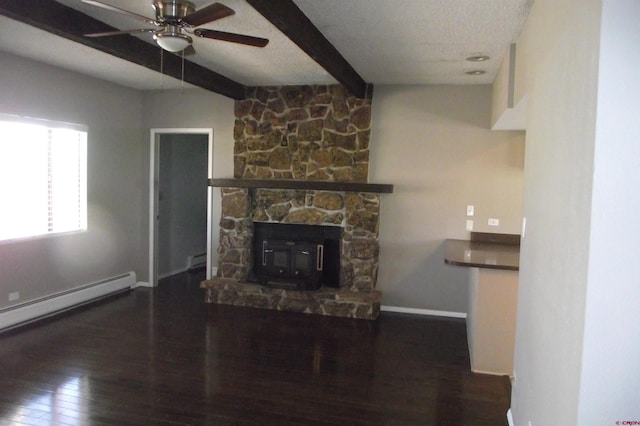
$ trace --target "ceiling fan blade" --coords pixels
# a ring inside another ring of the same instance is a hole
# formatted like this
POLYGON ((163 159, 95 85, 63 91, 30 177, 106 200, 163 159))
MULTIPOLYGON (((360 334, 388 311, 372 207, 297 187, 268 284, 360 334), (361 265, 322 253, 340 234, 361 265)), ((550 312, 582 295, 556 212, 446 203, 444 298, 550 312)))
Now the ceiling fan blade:
POLYGON ((214 3, 184 17, 181 21, 195 27, 220 19, 231 15, 235 14, 234 10, 220 3, 214 3))
POLYGON ((186 56, 191 56, 196 54, 195 48, 194 48, 192 44, 189 45, 189 46, 182 51, 185 57, 186 56))
POLYGON ((153 25, 160 25, 157 21, 135 13, 98 1, 92 0, 82 0, 82 2, 87 4, 101 8, 107 10, 125 15, 130 17, 153 25))
POLYGON ((225 32, 213 30, 205 29, 197 29, 194 31, 194 35, 205 38, 213 39, 254 46, 259 47, 263 47, 270 43, 268 39, 261 38, 239 34, 225 32))
POLYGON ((84 34, 84 36, 89 37, 99 37, 130 34, 145 33, 152 33, 157 31, 152 29, 135 29, 133 30, 120 30, 104 32, 84 34))

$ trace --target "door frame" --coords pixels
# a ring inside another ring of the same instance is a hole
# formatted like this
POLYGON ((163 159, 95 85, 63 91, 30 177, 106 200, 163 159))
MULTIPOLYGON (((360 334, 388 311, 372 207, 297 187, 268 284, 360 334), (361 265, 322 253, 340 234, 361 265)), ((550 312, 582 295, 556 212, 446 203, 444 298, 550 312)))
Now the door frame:
MULTIPOLYGON (((210 180, 213 175, 213 128, 151 128, 150 133, 150 138, 149 215, 149 287, 157 287, 158 279, 159 207, 159 155, 160 137, 165 134, 195 134, 206 135, 208 139, 207 157, 207 176, 210 180)), ((213 219, 213 210, 212 206, 213 188, 208 185, 207 192, 207 231, 206 270, 206 278, 210 279, 212 275, 213 254, 211 250, 212 245, 213 219)))

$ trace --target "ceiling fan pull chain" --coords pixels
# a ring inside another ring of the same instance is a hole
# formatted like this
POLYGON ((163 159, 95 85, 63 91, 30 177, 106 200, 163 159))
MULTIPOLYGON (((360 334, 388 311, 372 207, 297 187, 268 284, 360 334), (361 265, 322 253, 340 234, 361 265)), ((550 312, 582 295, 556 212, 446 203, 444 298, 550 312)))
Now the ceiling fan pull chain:
POLYGON ((160 90, 163 91, 164 89, 164 73, 163 71, 164 49, 160 48, 160 73, 161 73, 160 80, 160 90))
POLYGON ((184 48, 181 52, 181 56, 182 60, 181 65, 182 65, 181 72, 181 91, 183 95, 184 93, 184 65, 185 61, 184 56, 185 58, 185 51, 184 48))

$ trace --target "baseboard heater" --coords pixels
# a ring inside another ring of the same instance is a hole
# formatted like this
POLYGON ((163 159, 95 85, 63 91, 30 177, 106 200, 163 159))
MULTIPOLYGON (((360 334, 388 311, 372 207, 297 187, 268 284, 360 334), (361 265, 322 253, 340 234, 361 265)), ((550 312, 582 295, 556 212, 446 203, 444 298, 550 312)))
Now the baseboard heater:
POLYGON ((190 271, 200 268, 204 268, 206 265, 206 253, 203 253, 199 254, 188 256, 187 263, 187 270, 190 271))
POLYGON ((131 289, 136 283, 136 276, 133 271, 128 273, 85 285, 13 306, 8 307, 0 310, 0 332, 19 326, 53 315, 113 294, 131 289))

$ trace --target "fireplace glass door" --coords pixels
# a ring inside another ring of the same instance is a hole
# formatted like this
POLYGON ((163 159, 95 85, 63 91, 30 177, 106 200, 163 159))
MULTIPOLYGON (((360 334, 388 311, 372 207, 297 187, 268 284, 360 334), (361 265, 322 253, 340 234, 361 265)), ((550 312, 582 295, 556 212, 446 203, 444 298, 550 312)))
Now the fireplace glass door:
POLYGON ((252 245, 253 254, 253 266, 249 280, 271 287, 300 290, 316 290, 323 286, 339 288, 340 254, 340 242, 342 235, 342 229, 338 227, 296 224, 266 223, 255 222, 254 227, 254 237, 252 245))
POLYGON ((262 284, 274 287, 293 288, 303 290, 316 289, 321 285, 323 258, 323 246, 312 242, 277 240, 262 240, 262 284))

